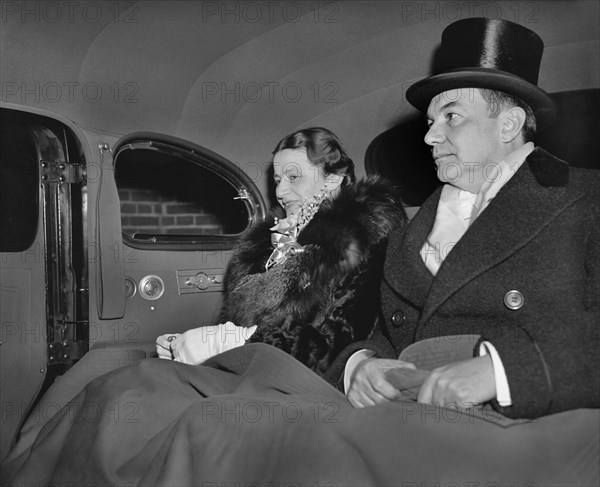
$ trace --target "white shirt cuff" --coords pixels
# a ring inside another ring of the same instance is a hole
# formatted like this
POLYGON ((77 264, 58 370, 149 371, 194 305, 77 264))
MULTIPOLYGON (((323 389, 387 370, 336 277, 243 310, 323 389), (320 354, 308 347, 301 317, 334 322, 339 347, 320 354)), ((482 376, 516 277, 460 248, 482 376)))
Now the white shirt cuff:
POLYGON ((492 360, 494 371, 496 387, 496 398, 500 406, 506 407, 512 405, 512 400, 508 381, 502 361, 496 349, 490 342, 485 341, 480 344, 479 353, 481 357, 489 354, 492 360))
POLYGON ((355 369, 359 363, 375 355, 375 352, 365 349, 361 349, 353 354, 348 360, 345 367, 344 372, 344 393, 346 394, 350 387, 351 379, 353 375, 355 369))

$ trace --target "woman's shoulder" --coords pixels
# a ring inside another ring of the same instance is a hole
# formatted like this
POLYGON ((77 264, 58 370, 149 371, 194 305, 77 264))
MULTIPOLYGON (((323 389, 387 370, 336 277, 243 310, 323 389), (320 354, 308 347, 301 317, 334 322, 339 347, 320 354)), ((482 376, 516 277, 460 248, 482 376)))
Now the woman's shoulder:
POLYGON ((343 187, 339 194, 333 199, 324 203, 314 219, 314 225, 307 226, 306 230, 313 234, 324 231, 359 233, 368 237, 369 243, 375 243, 405 223, 407 219, 398 191, 386 180, 377 176, 371 176, 357 182, 354 186, 343 187))

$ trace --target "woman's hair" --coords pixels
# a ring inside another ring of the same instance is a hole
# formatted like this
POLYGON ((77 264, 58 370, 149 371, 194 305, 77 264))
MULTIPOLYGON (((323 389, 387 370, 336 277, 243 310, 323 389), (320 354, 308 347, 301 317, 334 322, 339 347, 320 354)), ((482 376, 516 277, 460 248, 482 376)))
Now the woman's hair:
POLYGON ((344 177, 343 186, 353 185, 355 181, 354 164, 345 151, 336 135, 332 132, 319 126, 300 130, 286 136, 278 143, 272 153, 273 155, 285 149, 306 149, 308 160, 314 165, 321 167, 325 175, 332 174, 340 175, 344 177))

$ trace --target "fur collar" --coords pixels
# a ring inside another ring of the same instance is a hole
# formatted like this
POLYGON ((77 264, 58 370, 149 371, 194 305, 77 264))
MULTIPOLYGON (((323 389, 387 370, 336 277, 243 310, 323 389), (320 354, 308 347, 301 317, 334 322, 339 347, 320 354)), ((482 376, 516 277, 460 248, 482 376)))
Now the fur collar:
MULTIPOLYGON (((405 221, 406 217, 399 196, 393 187, 381 178, 372 176, 349 187, 343 187, 335 199, 324 201, 311 221, 298 236, 298 242, 302 245, 317 245, 324 249, 330 258, 337 260, 348 252, 359 252, 377 243, 405 221)), ((248 234, 240 246, 239 253, 240 261, 255 267, 258 254, 264 257, 259 264, 263 269, 267 256, 272 252, 270 227, 274 224, 274 217, 283 217, 282 210, 278 208, 267 216, 266 220, 256 225, 248 234)))
MULTIPOLYGON (((302 245, 313 245, 319 248, 322 262, 339 264, 338 271, 346 271, 361 264, 369 255, 369 249, 386 238, 389 233, 403 224, 407 219, 398 193, 388 182, 377 176, 372 176, 349 187, 343 187, 334 199, 323 202, 318 212, 298 236, 298 242, 302 245)), ((274 216, 283 217, 282 210, 278 208, 267 216, 266 220, 255 225, 241 241, 228 268, 225 280, 225 295, 246 275, 264 272, 267 259, 272 252, 270 227, 274 225, 274 216)))

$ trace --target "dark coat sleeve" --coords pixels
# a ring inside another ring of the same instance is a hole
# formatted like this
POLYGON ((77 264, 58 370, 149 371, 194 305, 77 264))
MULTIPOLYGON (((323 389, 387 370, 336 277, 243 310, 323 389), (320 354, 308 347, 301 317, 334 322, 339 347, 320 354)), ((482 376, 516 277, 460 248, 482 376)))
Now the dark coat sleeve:
POLYGON ((344 348, 339 354, 327 372, 326 379, 341 391, 343 392, 344 382, 344 374, 347 361, 353 354, 363 349, 375 352, 376 356, 382 358, 397 358, 398 354, 395 353, 392 345, 389 339, 381 328, 381 322, 378 318, 373 333, 368 339, 354 342, 344 348))

